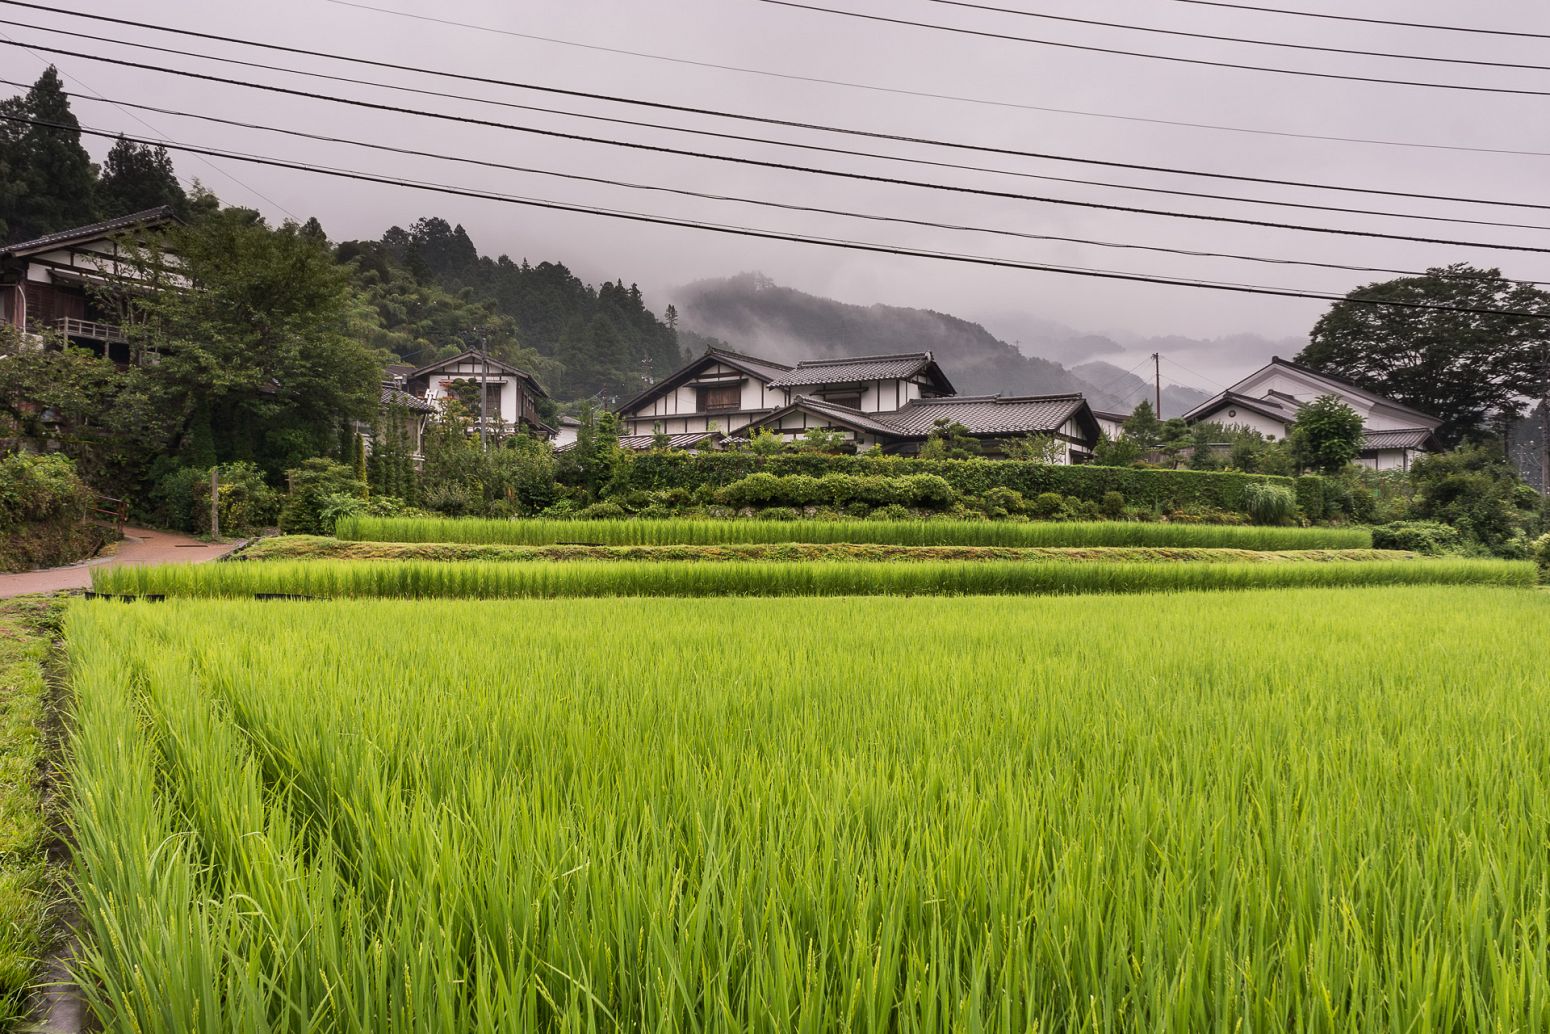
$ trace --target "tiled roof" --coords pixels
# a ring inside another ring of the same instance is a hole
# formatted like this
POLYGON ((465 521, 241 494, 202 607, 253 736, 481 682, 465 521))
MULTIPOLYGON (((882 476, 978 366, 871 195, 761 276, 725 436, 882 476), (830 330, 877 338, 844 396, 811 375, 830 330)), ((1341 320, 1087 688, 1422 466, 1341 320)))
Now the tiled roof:
POLYGON ((47 249, 79 241, 94 240, 139 226, 163 223, 176 218, 170 206, 162 206, 83 226, 57 231, 29 241, 19 242, 0 248, 0 254, 15 254, 47 249))
POLYGON ((791 404, 762 419, 760 423, 769 422, 791 410, 800 408, 859 430, 890 436, 899 436, 899 429, 887 421, 892 414, 869 414, 859 410, 814 397, 797 395, 791 404))
POLYGON ((424 413, 436 413, 436 408, 424 399, 389 384, 384 384, 381 388, 380 404, 384 407, 395 406, 401 406, 410 411, 424 413))
MULTIPOLYGON (((719 440, 722 436, 720 432, 711 431, 672 435, 667 438, 669 448, 691 448, 703 443, 707 438, 719 440)), ((646 451, 655 447, 656 435, 624 435, 619 438, 620 447, 634 451, 646 451)), ((566 452, 575 447, 573 442, 556 448, 555 452, 566 452)))
POLYGON ((1081 394, 1064 395, 1017 397, 991 396, 959 396, 944 398, 914 400, 899 411, 879 416, 906 436, 923 436, 929 434, 938 419, 945 419, 963 424, 971 434, 992 435, 1044 433, 1057 431, 1086 405, 1081 394))
POLYGON ((795 368, 770 382, 772 387, 796 387, 906 378, 914 376, 934 363, 931 352, 909 353, 801 361, 795 368))
POLYGON ((724 349, 710 348, 702 355, 697 357, 667 376, 619 404, 615 412, 628 413, 649 401, 677 388, 681 384, 691 379, 694 372, 710 361, 730 366, 768 383, 792 368, 777 362, 724 349))
POLYGON ((758 357, 723 349, 711 349, 708 354, 716 357, 733 366, 744 370, 763 379, 772 379, 780 376, 792 369, 788 365, 758 357))
POLYGON ((1368 431, 1364 433, 1363 450, 1420 448, 1428 444, 1433 436, 1433 432, 1425 428, 1395 429, 1394 430, 1368 431))
POLYGON ((1296 419, 1300 406, 1274 396, 1257 398, 1226 390, 1197 406, 1184 415, 1183 420, 1194 422, 1226 405, 1242 408, 1288 423, 1296 419))

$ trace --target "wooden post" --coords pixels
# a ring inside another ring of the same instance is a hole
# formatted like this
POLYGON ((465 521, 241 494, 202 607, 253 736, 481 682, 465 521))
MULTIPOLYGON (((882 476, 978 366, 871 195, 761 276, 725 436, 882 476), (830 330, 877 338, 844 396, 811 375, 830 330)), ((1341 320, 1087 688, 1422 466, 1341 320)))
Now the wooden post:
POLYGON ((212 466, 210 481, 210 534, 212 539, 219 539, 220 535, 218 504, 219 480, 218 467, 212 466))

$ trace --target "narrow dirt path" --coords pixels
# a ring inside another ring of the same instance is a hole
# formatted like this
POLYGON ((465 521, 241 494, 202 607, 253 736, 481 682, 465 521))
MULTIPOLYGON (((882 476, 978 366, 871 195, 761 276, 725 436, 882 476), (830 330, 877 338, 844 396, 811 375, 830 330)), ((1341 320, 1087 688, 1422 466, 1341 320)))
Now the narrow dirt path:
POLYGON ((0 574, 0 598, 29 594, 89 588, 91 568, 98 566, 190 562, 201 562, 216 559, 235 550, 240 543, 207 543, 188 535, 127 526, 124 537, 115 555, 97 558, 73 565, 12 574, 0 574))

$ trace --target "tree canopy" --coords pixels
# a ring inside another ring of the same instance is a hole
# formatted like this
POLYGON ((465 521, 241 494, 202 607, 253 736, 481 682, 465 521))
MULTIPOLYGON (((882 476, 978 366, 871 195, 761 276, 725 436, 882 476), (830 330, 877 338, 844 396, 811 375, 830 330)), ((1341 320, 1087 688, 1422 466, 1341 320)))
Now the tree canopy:
POLYGON ((1324 395, 1304 406, 1291 426, 1287 436, 1293 459, 1301 468, 1327 474, 1337 474, 1356 458, 1361 450, 1363 435, 1363 419, 1355 410, 1334 395, 1324 395))
POLYGON ((1452 444, 1462 440, 1497 412, 1518 412, 1523 398, 1543 395, 1550 354, 1550 293, 1504 278, 1499 271, 1457 264, 1428 270, 1426 276, 1397 279, 1360 288, 1332 306, 1313 328, 1309 345, 1297 356, 1297 361, 1440 418, 1439 437, 1452 444), (1400 302, 1406 305, 1381 305, 1374 302, 1400 302), (1499 315, 1511 311, 1535 315, 1499 315))

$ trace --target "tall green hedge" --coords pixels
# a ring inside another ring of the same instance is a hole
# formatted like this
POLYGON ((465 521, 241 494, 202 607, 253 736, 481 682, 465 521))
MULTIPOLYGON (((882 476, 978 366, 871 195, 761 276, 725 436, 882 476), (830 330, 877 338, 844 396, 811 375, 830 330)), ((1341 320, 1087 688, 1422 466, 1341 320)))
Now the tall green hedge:
POLYGON ((1101 503, 1106 492, 1120 492, 1127 505, 1168 509, 1216 508, 1246 513, 1245 486, 1253 482, 1272 483, 1296 491, 1299 502, 1317 503, 1317 512, 1306 513, 1312 520, 1324 517, 1320 478, 1292 478, 1230 472, 1137 469, 1088 465, 1066 466, 1007 460, 932 460, 906 457, 834 456, 815 454, 792 454, 763 457, 747 453, 688 454, 664 452, 635 454, 625 475, 629 488, 643 490, 708 487, 719 488, 754 473, 819 477, 829 473, 898 475, 929 474, 940 476, 962 494, 977 495, 997 486, 1013 489, 1030 498, 1047 491, 1101 503))

